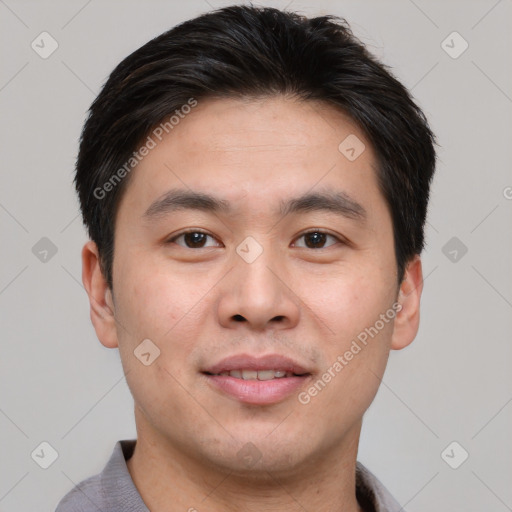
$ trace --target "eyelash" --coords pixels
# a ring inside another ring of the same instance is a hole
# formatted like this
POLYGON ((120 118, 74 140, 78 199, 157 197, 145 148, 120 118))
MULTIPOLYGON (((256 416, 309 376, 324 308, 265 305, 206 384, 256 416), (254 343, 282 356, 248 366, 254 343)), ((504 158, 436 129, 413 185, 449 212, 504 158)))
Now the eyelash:
MULTIPOLYGON (((320 229, 313 229, 302 233, 295 239, 297 240, 309 234, 317 233, 326 235, 331 237, 335 239, 340 243, 344 245, 348 245, 347 241, 327 231, 320 229)), ((216 239, 209 233, 200 229, 191 229, 180 233, 167 240, 166 240, 165 244, 170 244, 175 242, 179 238, 184 235, 192 233, 201 233, 211 237, 211 238, 216 239)), ((195 250, 207 248, 209 247, 201 247, 196 249, 182 246, 179 246, 188 249, 195 250)), ((316 251, 328 248, 332 246, 328 246, 328 247, 316 249, 310 249, 316 251)), ((307 249, 307 247, 302 247, 307 249)))

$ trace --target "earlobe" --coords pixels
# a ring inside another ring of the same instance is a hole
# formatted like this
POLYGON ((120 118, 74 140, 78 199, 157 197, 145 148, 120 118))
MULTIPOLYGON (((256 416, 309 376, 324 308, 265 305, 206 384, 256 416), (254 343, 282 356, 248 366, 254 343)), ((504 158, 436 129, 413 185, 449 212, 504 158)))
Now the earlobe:
POLYGON ((82 250, 82 280, 88 295, 90 304, 90 317, 98 338, 102 344, 108 348, 116 348, 118 344, 115 317, 115 310, 111 292, 101 270, 99 254, 96 243, 92 241, 88 241, 84 246, 82 250))
POLYGON ((418 331, 420 315, 420 302, 423 285, 423 280, 421 259, 419 255, 415 255, 409 262, 406 267, 404 277, 401 284, 397 301, 402 307, 395 317, 392 337, 391 348, 395 350, 403 349, 413 341, 418 331))

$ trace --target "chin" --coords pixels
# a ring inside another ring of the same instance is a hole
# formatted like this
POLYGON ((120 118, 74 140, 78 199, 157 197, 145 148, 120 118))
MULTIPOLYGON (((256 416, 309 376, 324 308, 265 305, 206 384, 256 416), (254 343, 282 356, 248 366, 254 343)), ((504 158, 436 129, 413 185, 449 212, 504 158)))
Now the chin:
POLYGON ((211 451, 211 444, 202 447, 207 449, 208 453, 204 453, 202 460, 208 459, 213 467, 225 473, 232 473, 238 476, 263 482, 269 481, 269 472, 275 477, 279 474, 282 478, 304 470, 304 462, 310 457, 314 457, 314 449, 309 438, 309 445, 304 445, 304 436, 292 436, 284 430, 279 436, 276 431, 270 435, 268 428, 261 434, 244 428, 243 431, 249 433, 242 437, 238 435, 236 443, 232 439, 224 446, 220 443, 217 450, 211 451))

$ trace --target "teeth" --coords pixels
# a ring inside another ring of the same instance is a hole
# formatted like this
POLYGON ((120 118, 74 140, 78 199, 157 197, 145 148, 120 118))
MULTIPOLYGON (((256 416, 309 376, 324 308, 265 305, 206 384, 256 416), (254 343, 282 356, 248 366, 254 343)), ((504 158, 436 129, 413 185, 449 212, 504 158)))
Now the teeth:
POLYGON ((272 370, 266 370, 262 371, 258 371, 257 373, 257 376, 258 380, 270 380, 275 378, 276 376, 276 372, 272 370))
POLYGON ((254 370, 234 370, 230 371, 223 371, 218 375, 225 376, 229 376, 245 380, 260 380, 262 381, 271 380, 275 378, 292 377, 294 374, 291 372, 287 372, 283 370, 262 370, 258 371, 254 370))

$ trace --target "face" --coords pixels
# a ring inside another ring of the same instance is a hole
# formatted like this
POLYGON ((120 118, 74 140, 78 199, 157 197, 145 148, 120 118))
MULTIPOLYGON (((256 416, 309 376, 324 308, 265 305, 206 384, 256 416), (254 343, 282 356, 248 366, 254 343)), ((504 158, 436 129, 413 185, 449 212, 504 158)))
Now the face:
POLYGON ((203 100, 156 145, 135 169, 120 204, 116 221, 112 303, 91 251, 84 247, 84 280, 92 300, 92 319, 101 342, 108 347, 118 346, 127 381, 135 401, 139 431, 184 456, 232 470, 268 470, 297 471, 309 460, 336 455, 342 447, 357 442, 361 419, 375 395, 391 349, 406 346, 416 335, 421 277, 419 259, 409 265, 403 287, 398 286, 391 217, 376 180, 376 157, 368 140, 347 116, 327 105, 275 97, 259 100, 203 100), (258 465, 248 469, 245 454, 259 459, 258 465), (144 352, 145 365, 134 353, 144 352))

